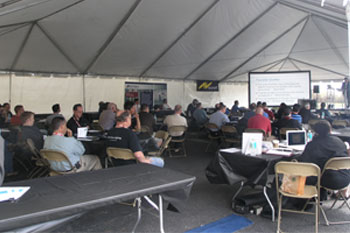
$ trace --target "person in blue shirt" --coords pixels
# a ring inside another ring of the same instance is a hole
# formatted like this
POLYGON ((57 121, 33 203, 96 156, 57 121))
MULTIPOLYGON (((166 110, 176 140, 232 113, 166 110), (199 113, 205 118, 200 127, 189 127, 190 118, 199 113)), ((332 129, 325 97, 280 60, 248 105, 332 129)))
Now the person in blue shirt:
POLYGON ((301 125, 302 121, 302 117, 303 116, 299 115, 299 113, 301 106, 298 104, 294 104, 292 110, 291 118, 298 121, 301 125))
POLYGON ((202 109, 202 105, 201 103, 197 103, 197 107, 195 111, 193 113, 193 117, 197 126, 201 126, 208 122, 208 117, 206 112, 202 109))
MULTIPOLYGON (((93 170, 97 170, 102 168, 100 161, 98 157, 93 155, 83 155, 85 151, 83 144, 72 136, 73 134, 71 130, 67 129, 66 122, 63 117, 57 117, 52 120, 51 126, 53 134, 45 139, 44 145, 44 149, 57 150, 65 153, 72 165, 77 168, 77 172, 93 170), (67 133, 68 137, 64 136, 67 133)), ((53 161, 49 161, 52 169, 58 171, 67 171, 72 170, 68 163, 64 161, 60 162, 53 161)))
POLYGON ((236 114, 240 112, 239 102, 240 101, 236 100, 235 99, 234 104, 231 109, 231 114, 235 115, 236 114))

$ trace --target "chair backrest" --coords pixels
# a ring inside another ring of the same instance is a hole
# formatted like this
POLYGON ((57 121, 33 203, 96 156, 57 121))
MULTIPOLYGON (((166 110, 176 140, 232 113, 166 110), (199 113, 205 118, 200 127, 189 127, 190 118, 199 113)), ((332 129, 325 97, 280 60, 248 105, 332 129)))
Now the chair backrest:
POLYGON ((73 166, 65 153, 61 151, 46 149, 41 149, 40 152, 41 157, 47 160, 47 161, 60 162, 67 162, 72 170, 76 168, 73 166))
POLYGON ((317 176, 319 180, 320 176, 320 169, 316 164, 310 163, 293 162, 289 162, 281 161, 283 162, 278 162, 275 166, 275 173, 278 174, 288 175, 303 176, 307 177, 310 176, 317 176))
POLYGON ((214 123, 207 123, 206 126, 207 129, 212 130, 212 129, 219 130, 219 127, 214 123))
POLYGON ((154 137, 157 138, 159 138, 163 140, 164 141, 169 137, 169 133, 168 132, 163 130, 158 130, 160 131, 157 131, 154 137))
POLYGON ((223 126, 222 126, 221 130, 225 136, 225 134, 228 134, 230 135, 237 134, 237 129, 233 126, 225 125, 223 126))
POLYGON ((287 131, 294 130, 300 130, 297 128, 281 128, 279 131, 280 135, 286 135, 287 131))
POLYGON ((347 120, 335 120, 332 122, 332 126, 335 127, 342 127, 344 128, 348 126, 349 125, 347 120))
POLYGON ((188 129, 187 128, 186 126, 172 126, 168 128, 168 132, 171 136, 172 135, 175 133, 175 134, 179 132, 181 132, 186 133, 184 132, 188 129))
POLYGON ((159 151, 159 155, 162 155, 164 152, 168 147, 170 142, 171 142, 172 138, 173 137, 169 137, 165 140, 164 140, 161 146, 159 151))
POLYGON ((31 138, 27 138, 26 141, 27 144, 29 149, 30 150, 32 154, 35 159, 40 159, 41 157, 39 150, 35 147, 33 140, 31 138))
POLYGON ((146 133, 150 135, 152 135, 152 131, 149 126, 145 125, 141 125, 141 133, 146 133))
POLYGON ((322 171, 322 175, 326 170, 341 170, 350 169, 350 157, 335 157, 330 159, 326 162, 326 163, 322 171))
POLYGON ((264 130, 260 129, 247 128, 246 130, 245 128, 245 132, 250 133, 262 133, 265 138, 266 135, 264 134, 266 134, 264 130))
POLYGON ((111 147, 107 147, 106 151, 108 156, 116 159, 129 160, 136 160, 136 159, 133 153, 130 149, 121 148, 111 147))

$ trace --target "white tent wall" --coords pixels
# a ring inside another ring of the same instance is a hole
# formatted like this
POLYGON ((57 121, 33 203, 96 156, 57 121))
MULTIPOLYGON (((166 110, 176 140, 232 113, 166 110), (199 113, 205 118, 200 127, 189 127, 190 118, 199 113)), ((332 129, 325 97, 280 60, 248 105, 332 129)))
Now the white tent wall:
POLYGON ((202 102, 204 107, 213 107, 215 103, 224 102, 228 107, 232 106, 234 100, 239 100, 242 106, 247 106, 248 102, 248 87, 247 83, 220 83, 219 92, 196 92, 196 81, 187 81, 160 79, 143 79, 116 77, 92 77, 88 76, 83 78, 82 76, 66 77, 57 77, 21 76, 12 74, 11 91, 9 87, 10 75, 3 75, 0 80, 1 89, 0 94, 0 99, 1 103, 7 102, 11 100, 12 110, 15 105, 20 104, 24 106, 26 110, 32 111, 36 113, 50 113, 52 104, 60 103, 61 107, 61 112, 65 117, 69 117, 72 113, 72 106, 77 103, 85 104, 85 111, 97 111, 99 101, 115 102, 120 109, 123 109, 125 90, 125 82, 142 82, 167 83, 167 93, 169 105, 173 107, 177 104, 181 104, 185 110, 188 104, 195 98, 202 102))

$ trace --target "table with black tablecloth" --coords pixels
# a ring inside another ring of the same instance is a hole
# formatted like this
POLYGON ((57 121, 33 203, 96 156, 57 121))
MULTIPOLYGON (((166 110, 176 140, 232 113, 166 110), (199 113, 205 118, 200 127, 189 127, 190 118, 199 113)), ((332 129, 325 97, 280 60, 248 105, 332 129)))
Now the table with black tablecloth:
MULTIPOLYGON (((154 203, 155 208, 159 211, 160 224, 161 232, 163 228, 163 198, 168 201, 174 204, 178 201, 187 199, 190 193, 195 177, 168 169, 145 164, 132 165, 89 172, 84 172, 68 175, 42 178, 11 183, 7 183, 6 186, 31 186, 30 190, 22 197, 14 203, 6 202, 0 203, 0 231, 9 231, 59 219, 64 218, 96 208, 137 198, 139 218, 141 218, 141 197, 149 202, 153 202, 146 196, 159 194, 159 206, 154 203)), ((138 222, 134 226, 135 231, 138 222)))
MULTIPOLYGON (((269 174, 273 174, 274 166, 276 163, 282 160, 290 160, 297 156, 288 157, 284 157, 280 155, 275 155, 263 154, 255 156, 245 155, 240 152, 234 153, 218 152, 216 156, 209 165, 206 172, 207 177, 210 182, 216 184, 227 184, 232 185, 240 183, 240 187, 233 196, 233 200, 237 197, 240 192, 245 185, 249 185, 254 187, 255 185, 259 185, 263 186, 263 192, 266 199, 270 206, 274 210, 274 209, 266 191, 267 187, 268 177, 269 174)), ((274 213, 272 219, 274 222, 274 213)))
POLYGON ((332 133, 331 134, 338 137, 342 140, 350 143, 350 127, 345 127, 347 128, 332 129, 332 133))

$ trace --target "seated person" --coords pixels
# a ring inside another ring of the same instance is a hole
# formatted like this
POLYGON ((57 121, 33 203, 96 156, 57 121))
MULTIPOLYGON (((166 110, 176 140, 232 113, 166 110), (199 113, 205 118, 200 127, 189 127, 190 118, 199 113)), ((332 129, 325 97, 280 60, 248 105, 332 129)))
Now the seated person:
MULTIPOLYGON (((5 176, 4 161, 4 154, 2 151, 0 154, 0 187, 2 184, 5 176)), ((3 146, 5 146, 4 144, 3 146)))
POLYGON ((21 132, 19 136, 18 140, 21 141, 25 142, 28 138, 32 139, 33 142, 37 150, 38 149, 39 150, 43 148, 44 141, 43 139, 43 135, 40 131, 35 125, 34 127, 34 113, 32 112, 26 111, 22 113, 20 118, 22 123, 21 132))
POLYGON ((197 107, 195 111, 193 113, 193 118, 195 121, 196 125, 200 127, 201 126, 202 126, 206 123, 207 123, 209 118, 208 117, 207 113, 205 111, 202 107, 202 105, 201 103, 197 103, 197 107))
POLYGON ((163 99, 163 101, 162 110, 165 111, 171 110, 171 108, 168 104, 167 99, 163 99))
POLYGON ((192 103, 189 104, 187 108, 186 113, 188 118, 192 118, 193 116, 193 114, 197 107, 198 101, 197 99, 193 99, 192 103))
POLYGON ((289 107, 287 106, 283 101, 280 105, 278 110, 276 114, 275 113, 275 117, 277 120, 282 118, 283 113, 285 108, 289 107))
POLYGON ((151 136, 153 133, 153 131, 155 127, 155 120, 154 116, 150 112, 149 106, 146 104, 142 104, 141 107, 141 112, 139 114, 139 118, 141 126, 147 126, 149 128, 150 132, 149 132, 151 136))
MULTIPOLYGON (((209 121, 209 123, 213 123, 217 125, 220 130, 221 128, 221 127, 227 123, 231 122, 230 121, 227 115, 225 114, 226 110, 226 106, 224 105, 220 105, 216 107, 218 107, 218 110, 210 116, 209 121)), ((211 130, 216 132, 218 130, 211 130)))
MULTIPOLYGON (((83 144, 79 141, 72 137, 72 131, 67 128, 65 119, 62 117, 57 117, 52 120, 51 128, 52 126, 53 135, 49 136, 45 139, 44 145, 44 149, 58 150, 65 153, 73 166, 77 167, 77 172, 95 170, 101 169, 102 167, 100 161, 98 157, 93 155, 83 155, 85 151, 83 144), (68 137, 64 136, 67 132, 68 137)), ((67 162, 50 162, 51 168, 57 171, 69 171, 71 168, 67 162)))
POLYGON ((138 115, 136 105, 135 103, 131 101, 126 101, 124 105, 124 110, 128 112, 131 116, 132 120, 130 127, 130 129, 134 130, 139 132, 141 129, 141 125, 139 117, 139 113, 138 115))
POLYGON ((21 117, 21 115, 24 111, 24 107, 21 105, 16 105, 14 109, 16 114, 13 117, 12 115, 11 121, 11 125, 14 126, 20 126, 21 124, 20 115, 21 117))
POLYGON ((50 126, 52 121, 55 117, 59 116, 64 117, 62 116, 64 115, 60 114, 61 108, 60 110, 60 106, 57 102, 57 104, 54 104, 52 107, 53 114, 47 117, 46 120, 46 126, 50 127, 48 126, 50 126))
POLYGON ((291 112, 290 108, 286 107, 288 108, 284 108, 281 118, 274 123, 273 122, 273 127, 277 128, 278 132, 281 128, 296 128, 301 130, 302 129, 302 125, 296 120, 291 118, 291 112))
POLYGON ((81 104, 75 104, 73 107, 73 115, 69 120, 67 123, 67 127, 72 131, 73 135, 76 135, 77 133, 77 128, 82 127, 88 127, 89 123, 83 116, 83 108, 81 104))
POLYGON ((133 153, 138 162, 151 164, 160 167, 164 167, 164 160, 160 158, 154 157, 145 157, 142 151, 142 149, 138 139, 135 133, 131 130, 129 128, 131 124, 131 116, 129 112, 122 112, 116 119, 116 126, 108 132, 108 136, 116 137, 116 140, 111 140, 106 142, 107 146, 121 148, 130 149, 133 153))
POLYGON ((263 102, 262 105, 261 105, 264 110, 264 111, 268 116, 268 117, 271 121, 275 119, 274 113, 267 107, 267 103, 265 102, 263 102))
POLYGON ((4 111, 3 113, 5 117, 5 122, 10 122, 13 115, 10 109, 11 107, 9 103, 4 103, 3 105, 4 111))
MULTIPOLYGON (((168 129, 173 126, 183 126, 188 127, 187 121, 185 117, 181 116, 182 110, 182 106, 180 105, 176 105, 174 109, 175 113, 173 115, 169 115, 165 118, 164 123, 167 127, 168 129)), ((179 137, 183 135, 185 133, 183 132, 177 132, 170 135, 173 137, 179 137)))
POLYGON ((265 131, 265 135, 270 138, 272 129, 271 128, 271 123, 269 119, 263 116, 264 111, 262 107, 257 107, 256 109, 255 116, 251 117, 248 121, 247 128, 252 129, 261 129, 265 131))
POLYGON ((240 111, 239 102, 240 101, 236 100, 235 99, 234 104, 231 109, 231 113, 232 115, 236 115, 239 114, 240 111))
POLYGON ((310 107, 310 103, 306 103, 304 107, 300 109, 299 114, 301 115, 302 119, 302 123, 304 124, 308 124, 309 120, 312 119, 316 119, 317 117, 318 116, 312 113, 311 112, 310 107))
POLYGON ((321 108, 315 112, 320 116, 321 119, 325 119, 330 120, 332 119, 332 117, 329 111, 327 111, 329 110, 325 108, 326 106, 326 105, 323 101, 321 104, 321 108))
MULTIPOLYGON (((336 136, 331 135, 331 126, 328 121, 324 120, 316 123, 313 128, 316 134, 313 138, 312 141, 307 144, 303 153, 298 160, 302 162, 307 162, 314 163, 318 165, 322 171, 326 162, 330 159, 336 157, 345 157, 349 156, 345 145, 343 141, 336 136)), ((339 189, 346 186, 350 183, 350 170, 329 170, 323 174, 321 178, 321 185, 333 189, 339 189)), ((308 179, 307 182, 311 184, 316 182, 315 179, 308 179)))
POLYGON ((108 103, 107 108, 106 110, 103 110, 99 117, 99 124, 103 130, 107 131, 111 129, 115 126, 116 120, 115 120, 117 112, 118 112, 117 105, 114 103, 108 103))
POLYGON ((302 123, 302 118, 300 114, 299 116, 300 107, 302 107, 298 104, 294 104, 292 109, 291 118, 298 121, 301 125, 302 123))

